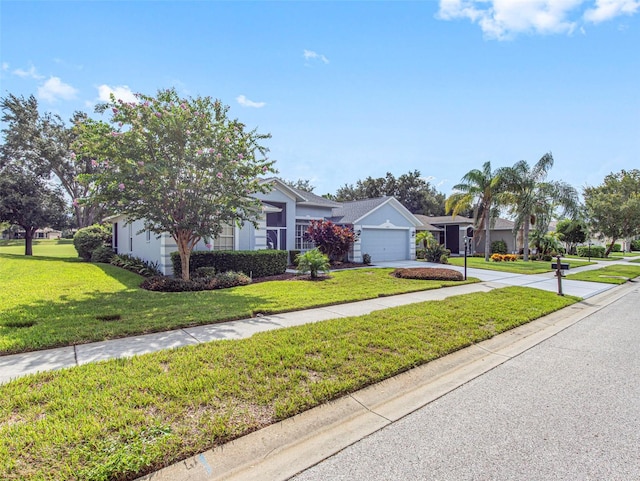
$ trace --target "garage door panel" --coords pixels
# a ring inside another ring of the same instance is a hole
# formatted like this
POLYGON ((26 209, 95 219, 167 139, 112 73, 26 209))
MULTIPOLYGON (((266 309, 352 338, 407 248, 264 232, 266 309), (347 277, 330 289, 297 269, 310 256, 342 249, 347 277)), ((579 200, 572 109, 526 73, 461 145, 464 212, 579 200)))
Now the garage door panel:
POLYGON ((373 262, 391 261, 398 260, 405 260, 409 258, 409 232, 405 230, 368 229, 366 228, 362 230, 361 239, 361 250, 362 254, 366 253, 370 255, 373 262))

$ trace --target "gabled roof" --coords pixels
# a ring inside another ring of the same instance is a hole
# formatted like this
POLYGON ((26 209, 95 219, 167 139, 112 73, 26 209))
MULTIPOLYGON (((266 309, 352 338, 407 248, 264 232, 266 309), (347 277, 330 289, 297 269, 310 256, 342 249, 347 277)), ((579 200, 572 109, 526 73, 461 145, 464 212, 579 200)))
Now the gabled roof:
POLYGON ((451 216, 421 216, 426 218, 428 223, 435 226, 440 225, 463 224, 473 224, 473 219, 465 216, 456 215, 455 217, 451 216))
POLYGON ((434 232, 439 231, 443 231, 443 228, 435 226, 431 223, 432 216, 428 216, 420 214, 413 214, 423 225, 417 227, 419 228, 417 229, 430 231, 434 232))
POLYGON ((344 224, 357 224, 361 219, 387 204, 393 205, 399 213, 405 217, 409 222, 415 226, 421 225, 420 221, 403 206, 398 200, 393 197, 384 197, 346 202, 340 204, 332 210, 332 217, 328 219, 335 223, 344 224))
POLYGON ((499 218, 495 220, 495 223, 492 229, 499 230, 513 230, 515 224, 513 221, 506 219, 503 218, 499 218))
POLYGON ((297 204, 313 206, 328 207, 336 207, 340 205, 339 203, 306 191, 301 190, 290 186, 277 177, 274 177, 261 180, 262 183, 272 183, 277 186, 279 190, 283 191, 295 199, 297 204))

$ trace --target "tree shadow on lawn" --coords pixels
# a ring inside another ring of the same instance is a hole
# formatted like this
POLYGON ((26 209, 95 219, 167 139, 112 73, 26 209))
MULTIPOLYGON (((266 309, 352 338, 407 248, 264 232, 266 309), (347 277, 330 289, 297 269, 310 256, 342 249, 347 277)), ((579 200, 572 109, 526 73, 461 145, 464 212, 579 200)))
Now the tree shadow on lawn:
POLYGON ((253 317, 254 312, 264 312, 263 306, 273 304, 274 300, 262 295, 257 295, 238 288, 211 291, 168 293, 146 291, 128 283, 122 291, 107 293, 95 290, 82 293, 80 299, 62 295, 55 301, 39 301, 26 303, 0 312, 0 355, 72 345, 182 328, 253 317), (10 325, 23 327, 6 327, 10 325))
POLYGON ((85 262, 79 257, 76 258, 72 257, 62 257, 46 256, 35 254, 31 256, 25 256, 24 254, 0 253, 0 258, 5 257, 11 259, 25 259, 35 261, 47 261, 70 262, 85 262))

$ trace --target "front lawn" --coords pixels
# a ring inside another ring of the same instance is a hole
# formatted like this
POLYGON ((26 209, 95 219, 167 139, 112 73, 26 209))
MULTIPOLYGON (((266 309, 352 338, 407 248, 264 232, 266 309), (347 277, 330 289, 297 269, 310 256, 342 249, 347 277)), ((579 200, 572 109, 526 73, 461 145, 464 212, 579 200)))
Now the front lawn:
POLYGON ((7 247, 2 247, 0 254, 0 354, 14 353, 109 339, 126 336, 251 317, 259 313, 268 314, 356 301, 384 296, 457 285, 465 281, 431 281, 400 279, 390 275, 391 269, 364 269, 335 272, 326 281, 275 281, 216 291, 173 293, 150 292, 139 288, 142 277, 110 265, 79 262, 78 258, 30 257, 12 254, 2 254, 7 247), (98 316, 106 316, 107 320, 99 320, 98 316))
MULTIPOLYGON (((530 261, 526 262, 519 260, 512 262, 492 262, 494 261, 485 262, 484 258, 476 257, 467 257, 467 267, 472 268, 483 269, 522 274, 539 274, 553 271, 550 264, 555 263, 555 257, 553 261, 530 261)), ((589 263, 587 260, 582 261, 574 258, 568 259, 562 258, 561 263, 570 263, 570 268, 574 268, 594 264, 594 262, 589 263)), ((457 266, 464 267, 464 257, 450 257, 449 264, 457 266)))
MULTIPOLYGON (((81 261, 73 245, 73 239, 53 239, 51 240, 33 240, 32 247, 34 256, 65 258, 71 260, 81 261)), ((14 240, 0 240, 0 254, 7 254, 24 255, 25 249, 25 239, 16 239, 14 240)))
POLYGON ((25 377, 0 387, 0 479, 35 479, 130 480, 258 429, 262 427, 475 343, 574 303, 576 298, 524 287, 511 287, 373 312, 365 316, 339 319, 258 334, 248 339, 215 342, 125 359, 119 359, 25 377))
POLYGON ((609 265, 602 268, 568 275, 567 275, 566 279, 618 284, 622 284, 633 278, 640 276, 640 266, 628 265, 609 265))

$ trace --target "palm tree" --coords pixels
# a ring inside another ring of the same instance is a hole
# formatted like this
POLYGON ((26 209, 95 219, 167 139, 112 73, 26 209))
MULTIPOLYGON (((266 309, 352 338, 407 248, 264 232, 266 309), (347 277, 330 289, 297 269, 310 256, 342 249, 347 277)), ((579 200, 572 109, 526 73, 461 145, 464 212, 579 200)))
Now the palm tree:
POLYGON ((484 227, 485 245, 484 251, 485 261, 489 262, 490 250, 490 229, 492 221, 499 215, 499 200, 502 184, 498 171, 492 171, 490 162, 488 161, 483 164, 482 170, 474 169, 470 171, 462 177, 461 182, 453 187, 455 192, 445 201, 445 209, 447 213, 452 212, 452 216, 456 216, 459 212, 473 208, 474 218, 474 227, 476 231, 481 231, 484 227))
POLYGON ((509 206, 510 212, 514 217, 514 234, 523 229, 523 252, 525 261, 529 261, 529 234, 531 225, 536 225, 536 219, 539 219, 538 230, 542 230, 546 233, 551 217, 558 207, 563 207, 565 214, 576 216, 579 205, 578 194, 575 188, 564 182, 556 181, 545 181, 554 161, 551 153, 547 153, 531 168, 526 161, 522 160, 510 167, 499 169, 498 174, 503 179, 505 188, 504 201, 509 206))

